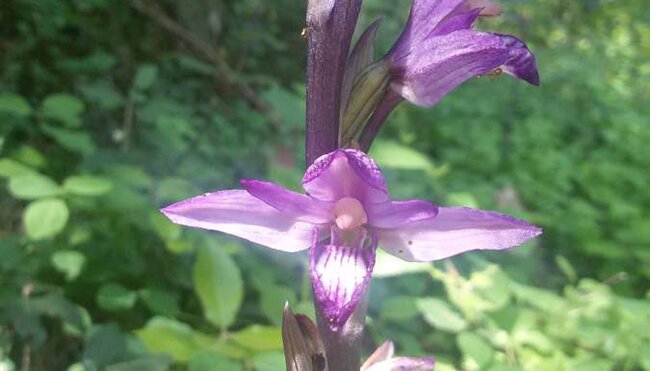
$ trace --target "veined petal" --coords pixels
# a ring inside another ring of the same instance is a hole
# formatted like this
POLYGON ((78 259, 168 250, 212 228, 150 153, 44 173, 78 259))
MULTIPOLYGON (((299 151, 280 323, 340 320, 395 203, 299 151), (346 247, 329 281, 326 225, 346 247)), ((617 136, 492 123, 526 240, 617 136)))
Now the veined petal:
POLYGON ((332 331, 338 331, 347 321, 352 314, 369 285, 372 272, 375 263, 376 249, 376 238, 369 246, 359 246, 327 245, 315 243, 311 250, 310 273, 314 295, 314 300, 318 310, 327 321, 332 331))
POLYGON ((478 18, 481 12, 480 7, 475 9, 471 9, 467 11, 451 14, 443 21, 431 32, 429 36, 433 36, 442 35, 450 33, 454 31, 463 30, 469 29, 477 18, 478 18))
POLYGON ((406 99, 417 105, 431 106, 438 102, 441 98, 469 78, 500 68, 535 85, 539 82, 534 57, 522 42, 513 37, 467 30, 460 30, 443 35, 430 37, 422 45, 413 45, 409 53, 402 56, 392 55, 394 67, 398 77, 391 86, 406 99))
POLYGON ((530 51, 522 40, 510 35, 494 34, 502 39, 509 51, 509 59, 502 67, 504 72, 528 82, 533 85, 539 85, 539 77, 536 65, 535 56, 530 51))
POLYGON ((318 200, 333 202, 345 197, 351 197, 361 200, 364 204, 384 202, 389 200, 389 196, 383 176, 375 162, 363 152, 351 149, 338 150, 322 156, 315 161, 307 170, 302 181, 302 186, 309 195, 318 200))
POLYGON ((378 228, 395 228, 424 219, 430 219, 435 218, 438 212, 438 206, 423 200, 408 200, 406 201, 393 201, 380 204, 375 204, 367 207, 368 223, 371 227, 378 228))
POLYGON ((442 259, 471 250, 498 250, 517 246, 541 234, 541 229, 522 220, 495 212, 459 207, 440 207, 436 218, 422 220, 394 229, 377 229, 381 247, 388 252, 407 261, 430 261, 442 259))
POLYGON ((361 367, 359 371, 366 371, 372 366, 392 358, 394 354, 394 344, 391 340, 387 340, 378 347, 366 360, 361 367))
POLYGON ((229 190, 210 193, 173 204, 161 210, 163 214, 177 224, 224 232, 274 249, 291 252, 303 250, 309 248, 312 241, 314 230, 318 228, 315 224, 298 221, 277 210, 243 190, 229 190))
POLYGON ((416 371, 434 371, 435 361, 433 357, 396 357, 373 365, 366 369, 365 371, 397 371, 401 370, 416 371))
POLYGON ((409 53, 411 48, 422 43, 443 20, 462 5, 465 0, 414 0, 409 15, 407 22, 402 33, 389 53, 393 55, 404 55, 409 53))
POLYGON ((261 200, 270 206, 280 211, 284 214, 301 221, 318 224, 332 222, 333 218, 332 214, 333 202, 320 201, 305 195, 290 191, 274 183, 255 180, 242 180, 241 183, 245 190, 255 197, 261 200))

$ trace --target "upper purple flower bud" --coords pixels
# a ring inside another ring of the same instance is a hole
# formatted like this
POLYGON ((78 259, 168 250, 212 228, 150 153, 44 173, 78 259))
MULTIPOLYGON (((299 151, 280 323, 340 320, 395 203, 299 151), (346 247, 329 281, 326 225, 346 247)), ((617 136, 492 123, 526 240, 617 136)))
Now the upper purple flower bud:
POLYGON ((479 16, 498 14, 499 10, 497 6, 484 0, 414 0, 407 23, 402 33, 385 58, 392 64, 393 77, 392 88, 408 101, 421 106, 433 106, 445 95, 469 78, 493 72, 499 73, 504 72, 524 80, 534 85, 540 84, 534 56, 523 42, 513 36, 480 32, 473 30, 472 25, 479 16))

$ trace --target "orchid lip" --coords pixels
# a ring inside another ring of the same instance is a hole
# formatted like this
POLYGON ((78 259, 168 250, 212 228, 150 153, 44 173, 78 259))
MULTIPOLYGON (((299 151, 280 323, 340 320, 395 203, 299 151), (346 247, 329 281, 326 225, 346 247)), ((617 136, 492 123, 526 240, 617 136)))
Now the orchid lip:
MULTIPOLYGON (((310 272, 316 305, 332 331, 338 331, 347 321, 352 314, 369 285, 372 272, 374 267, 377 244, 377 240, 373 233, 369 239, 360 237, 358 246, 352 246, 340 243, 335 226, 333 228, 331 244, 315 243, 311 250, 310 272)), ((361 235, 366 236, 365 229, 361 235)))

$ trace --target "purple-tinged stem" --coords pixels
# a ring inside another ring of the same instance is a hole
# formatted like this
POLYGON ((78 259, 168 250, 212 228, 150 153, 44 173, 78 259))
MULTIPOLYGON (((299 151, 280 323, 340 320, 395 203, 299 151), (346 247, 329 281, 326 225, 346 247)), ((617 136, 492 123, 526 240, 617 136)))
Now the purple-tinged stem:
POLYGON ((368 305, 369 287, 358 304, 354 312, 342 328, 337 331, 332 331, 326 320, 321 314, 316 304, 316 315, 318 330, 320 336, 324 344, 326 354, 328 370, 347 371, 355 371, 360 370, 362 341, 365 324, 365 319, 368 305))
POLYGON ((308 0, 307 23, 308 49, 307 64, 306 149, 306 166, 310 165, 320 156, 338 148, 338 134, 342 80, 352 38, 359 14, 362 0, 308 0), (331 10, 326 6, 333 2, 331 10))
POLYGON ((403 98, 398 94, 389 89, 382 101, 378 105, 369 119, 368 122, 359 138, 359 143, 362 150, 367 153, 368 152, 373 141, 377 135, 383 124, 392 111, 403 101, 403 98))

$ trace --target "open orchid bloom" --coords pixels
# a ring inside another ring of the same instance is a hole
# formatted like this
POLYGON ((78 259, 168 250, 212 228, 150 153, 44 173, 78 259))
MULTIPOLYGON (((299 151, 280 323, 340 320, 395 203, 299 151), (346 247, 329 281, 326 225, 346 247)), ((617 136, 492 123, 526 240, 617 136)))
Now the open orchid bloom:
POLYGON ((243 190, 230 190, 210 193, 173 204, 163 209, 163 213, 175 223, 224 232, 275 249, 292 252, 311 248, 311 274, 317 308, 327 320, 330 327, 335 331, 347 321, 368 286, 374 264, 376 247, 380 246, 389 253, 408 261, 430 261, 446 258, 469 250, 484 249, 498 250, 516 246, 540 234, 539 228, 521 220, 493 212, 457 207, 439 207, 424 200, 392 201, 381 171, 370 157, 358 150, 346 149, 335 151, 320 157, 307 170, 301 183, 307 194, 296 193, 273 183, 254 180, 242 180, 243 190))
POLYGON ((434 369, 435 361, 433 357, 394 357, 394 345, 392 341, 386 341, 375 350, 368 358, 361 367, 359 371, 430 371, 434 369))
POLYGON ((407 23, 401 35, 384 59, 391 63, 393 76, 392 89, 408 101, 421 106, 433 106, 445 95, 469 78, 490 73, 497 74, 504 72, 535 85, 540 84, 534 56, 522 41, 513 36, 482 32, 472 29, 472 25, 479 16, 498 15, 500 11, 498 5, 486 0, 414 0, 407 23))

